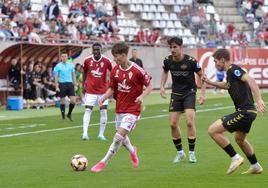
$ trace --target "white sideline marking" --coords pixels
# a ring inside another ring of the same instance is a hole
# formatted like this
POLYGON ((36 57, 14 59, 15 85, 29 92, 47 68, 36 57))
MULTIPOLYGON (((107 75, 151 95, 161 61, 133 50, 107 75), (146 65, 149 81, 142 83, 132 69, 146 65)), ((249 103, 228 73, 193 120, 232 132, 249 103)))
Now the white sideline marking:
MULTIPOLYGON (((77 126, 67 127, 52 129, 51 129, 35 131, 19 133, 9 134, 4 135, 0 135, 0 138, 5 138, 19 136, 32 134, 36 134, 49 132, 53 132, 66 130, 79 128, 83 126, 81 125, 77 126)), ((225 106, 227 107, 222 107, 206 109, 197 110, 196 112, 206 112, 210 111, 221 110, 225 109, 234 108, 234 106, 225 106)), ((161 115, 151 116, 140 118, 140 120, 152 119, 156 118, 160 118, 168 116, 168 114, 164 114, 166 115, 161 115)), ((106 123, 108 124, 115 123, 115 121, 110 121, 106 123)), ((89 126, 95 126, 100 124, 98 123, 94 123, 96 124, 92 124, 89 126)))

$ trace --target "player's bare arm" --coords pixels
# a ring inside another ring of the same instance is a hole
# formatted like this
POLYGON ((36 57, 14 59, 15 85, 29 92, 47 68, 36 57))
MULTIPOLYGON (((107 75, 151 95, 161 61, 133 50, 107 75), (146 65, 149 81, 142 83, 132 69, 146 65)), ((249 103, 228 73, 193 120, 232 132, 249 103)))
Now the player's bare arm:
POLYGON ((143 102, 144 97, 148 95, 149 95, 153 88, 152 84, 150 83, 144 90, 142 94, 136 98, 135 102, 142 104, 143 102))
POLYGON ((247 82, 247 83, 249 86, 252 92, 256 99, 256 107, 258 112, 264 113, 266 111, 266 107, 261 95, 258 85, 257 85, 255 80, 246 73, 242 76, 241 80, 245 82, 247 82))
POLYGON ((99 105, 102 106, 103 102, 113 95, 114 91, 110 86, 106 91, 104 95, 102 97, 99 102, 99 105))
POLYGON ((228 84, 225 82, 215 82, 217 81, 214 82, 210 80, 205 76, 207 75, 203 75, 202 78, 203 81, 210 85, 214 86, 218 88, 227 90, 228 88, 228 84))
POLYGON ((72 74, 73 84, 75 88, 76 89, 77 89, 76 80, 76 76, 74 72, 72 74))
POLYGON ((55 83, 56 91, 59 92, 59 87, 58 80, 58 76, 59 75, 55 74, 55 83))
POLYGON ((166 98, 165 93, 165 85, 168 78, 168 72, 162 71, 161 79, 160 86, 160 94, 162 98, 166 98))
POLYGON ((199 77, 201 80, 201 94, 199 98, 199 103, 200 105, 204 104, 204 103, 206 99, 205 95, 206 89, 206 82, 202 80, 203 74, 203 73, 204 72, 200 71, 197 73, 199 77))

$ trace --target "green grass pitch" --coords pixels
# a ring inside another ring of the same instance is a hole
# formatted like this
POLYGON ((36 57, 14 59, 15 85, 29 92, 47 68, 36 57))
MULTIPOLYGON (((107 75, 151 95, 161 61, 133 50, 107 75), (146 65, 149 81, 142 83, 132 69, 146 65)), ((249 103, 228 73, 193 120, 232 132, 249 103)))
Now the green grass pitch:
MULTIPOLYGON (((235 187, 247 188, 258 187, 268 187, 268 146, 267 142, 268 124, 267 111, 264 115, 259 114, 253 125, 248 138, 253 145, 258 159, 264 169, 264 173, 260 175, 241 175, 242 171, 248 170, 249 164, 248 160, 234 174, 230 175, 225 174, 230 162, 229 158, 213 141, 207 134, 207 129, 211 123, 221 117, 234 111, 234 107, 228 95, 215 95, 209 94, 205 105, 201 106, 197 105, 196 123, 197 133, 196 153, 198 162, 194 164, 189 163, 187 159, 177 164, 172 163, 176 151, 171 139, 167 113, 169 100, 161 99, 157 93, 146 98, 146 109, 142 114, 142 118, 138 123, 135 130, 129 135, 133 144, 137 146, 140 160, 140 165, 138 169, 132 168, 128 152, 122 147, 110 162, 105 170, 97 175, 92 173, 88 170, 105 155, 115 132, 113 120, 114 120, 114 104, 110 105, 108 124, 105 134, 109 141, 103 142, 97 140, 99 113, 96 109, 93 113, 91 122, 94 126, 89 127, 90 141, 81 141, 83 107, 76 107, 74 111, 74 122, 62 121, 59 116, 59 109, 51 108, 40 110, 25 110, 17 112, 0 110, 0 188, 76 188, 80 187, 95 188, 168 188, 182 187, 180 188, 235 187), (74 172, 69 165, 71 156, 82 153, 89 159, 89 166, 85 172, 74 172)), ((183 149, 188 153, 185 119, 181 119, 183 149)), ((237 152, 245 157, 235 143, 232 134, 226 132, 237 152)), ((264 100, 268 103, 268 94, 263 94, 264 100)))

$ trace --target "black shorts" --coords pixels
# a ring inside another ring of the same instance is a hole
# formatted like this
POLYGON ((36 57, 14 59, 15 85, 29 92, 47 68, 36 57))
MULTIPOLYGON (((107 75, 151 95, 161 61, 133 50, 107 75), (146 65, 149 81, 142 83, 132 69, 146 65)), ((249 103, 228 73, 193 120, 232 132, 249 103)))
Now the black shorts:
POLYGON ((75 96, 74 87, 73 83, 60 83, 59 86, 60 92, 59 96, 60 94, 60 98, 62 98, 68 96, 75 96))
POLYGON ((225 116, 220 119, 223 121, 223 127, 230 132, 240 131, 246 133, 248 133, 250 130, 252 123, 255 119, 257 115, 257 112, 254 110, 240 110, 242 111, 237 111, 231 114, 225 116))
POLYGON ((185 109, 194 109, 195 111, 196 94, 196 92, 192 92, 192 91, 188 93, 183 95, 179 95, 172 93, 171 96, 169 108, 169 112, 184 112, 185 109))

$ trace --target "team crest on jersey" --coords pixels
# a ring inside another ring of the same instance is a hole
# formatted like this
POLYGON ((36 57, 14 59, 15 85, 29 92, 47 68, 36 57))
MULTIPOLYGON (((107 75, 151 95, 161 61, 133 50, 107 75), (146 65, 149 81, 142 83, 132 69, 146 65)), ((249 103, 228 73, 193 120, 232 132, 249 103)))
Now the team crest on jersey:
POLYGON ((121 82, 123 83, 118 83, 118 91, 124 92, 128 92, 126 93, 130 92, 131 87, 126 84, 126 79, 125 79, 121 82))
POLYGON ((187 69, 188 66, 184 64, 182 65, 181 66, 182 71, 183 70, 187 69))
POLYGON ((104 63, 103 62, 100 63, 101 67, 102 69, 104 65, 104 63))
POLYGON ((120 77, 118 76, 119 74, 119 70, 116 70, 115 77, 120 77))
POLYGON ((92 70, 91 73, 93 77, 100 78, 101 77, 103 73, 99 71, 100 68, 95 69, 97 70, 92 70))
POLYGON ((133 73, 131 71, 128 73, 129 79, 131 79, 133 75, 133 73))

